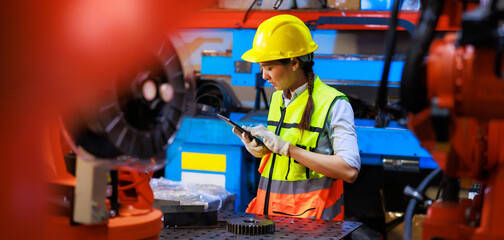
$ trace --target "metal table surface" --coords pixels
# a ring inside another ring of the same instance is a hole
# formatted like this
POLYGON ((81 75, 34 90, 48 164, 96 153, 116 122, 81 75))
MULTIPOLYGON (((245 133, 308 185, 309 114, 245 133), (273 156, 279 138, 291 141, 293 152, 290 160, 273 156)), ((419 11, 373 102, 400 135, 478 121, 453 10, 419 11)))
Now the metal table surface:
POLYGON ((223 211, 218 211, 218 226, 201 228, 164 228, 159 235, 159 239, 230 239, 301 239, 305 240, 310 239, 340 239, 346 236, 359 227, 362 224, 358 222, 342 221, 333 221, 310 219, 295 218, 287 217, 271 216, 267 217, 275 222, 275 231, 273 234, 255 235, 237 235, 226 230, 226 221, 237 218, 246 217, 254 217, 263 218, 266 216, 252 214, 223 211))

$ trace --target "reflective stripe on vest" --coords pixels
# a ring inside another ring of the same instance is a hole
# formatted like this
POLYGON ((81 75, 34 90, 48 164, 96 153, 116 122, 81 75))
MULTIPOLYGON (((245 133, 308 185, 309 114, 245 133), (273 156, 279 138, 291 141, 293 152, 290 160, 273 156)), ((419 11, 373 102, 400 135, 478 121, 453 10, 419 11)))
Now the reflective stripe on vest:
MULTIPOLYGON (((305 180, 293 181, 286 181, 272 180, 271 185, 270 192, 274 193, 291 194, 296 194, 316 191, 325 189, 330 188, 334 179, 326 177, 321 177, 323 178, 318 178, 305 180)), ((267 177, 265 180, 261 175, 261 179, 266 181, 260 181, 258 188, 267 191, 267 177)))
MULTIPOLYGON (((343 180, 337 180, 327 177, 308 168, 289 157, 276 154, 272 154, 261 175, 257 197, 249 205, 247 212, 265 214, 304 217, 331 220, 343 220, 343 180)), ((317 77, 314 82, 314 90, 312 96, 315 105, 310 129, 302 132, 297 128, 303 114, 308 97, 308 91, 304 91, 285 108, 282 97, 282 91, 275 92, 272 97, 268 119, 268 129, 281 136, 284 140, 309 151, 316 149, 319 137, 323 130, 331 106, 336 99, 343 98, 348 100, 344 94, 326 85, 317 77)))
MULTIPOLYGON (((268 210, 268 215, 276 215, 296 217, 343 221, 344 217, 344 205, 343 182, 340 180, 336 180, 324 177, 329 180, 319 179, 315 181, 309 180, 305 180, 306 182, 296 185, 300 188, 302 184, 315 184, 319 181, 323 181, 323 186, 331 182, 330 187, 323 189, 319 186, 311 186, 309 192, 303 193, 299 188, 295 188, 284 193, 278 193, 279 189, 288 188, 289 184, 282 181, 271 180, 272 191, 269 194, 270 202, 268 210), (296 194, 291 194, 293 192, 296 194)), ((266 193, 266 186, 269 179, 261 177, 260 184, 257 195, 248 206, 247 211, 249 213, 263 214, 265 207, 264 205, 266 193)))

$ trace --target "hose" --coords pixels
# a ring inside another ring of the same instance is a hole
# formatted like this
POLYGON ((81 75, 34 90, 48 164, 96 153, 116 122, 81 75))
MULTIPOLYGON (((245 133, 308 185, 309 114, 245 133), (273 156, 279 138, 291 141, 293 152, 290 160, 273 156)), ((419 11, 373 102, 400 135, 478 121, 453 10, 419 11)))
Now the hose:
POLYGON ((420 16, 419 22, 414 32, 409 46, 406 53, 407 57, 404 65, 401 83, 400 98, 401 96, 401 103, 406 109, 415 113, 419 112, 428 106, 427 93, 427 88, 425 80, 425 75, 421 78, 424 58, 429 48, 434 36, 436 26, 442 11, 444 4, 444 0, 426 0, 425 7, 420 16))
POLYGON ((404 232, 404 238, 405 240, 409 240, 411 239, 412 231, 412 220, 414 212, 417 202, 424 194, 425 190, 427 186, 436 176, 442 172, 440 168, 437 168, 428 175, 413 192, 407 192, 407 190, 409 186, 405 189, 405 194, 408 195, 415 195, 418 197, 412 197, 408 204, 405 214, 404 221, 405 221, 404 232))

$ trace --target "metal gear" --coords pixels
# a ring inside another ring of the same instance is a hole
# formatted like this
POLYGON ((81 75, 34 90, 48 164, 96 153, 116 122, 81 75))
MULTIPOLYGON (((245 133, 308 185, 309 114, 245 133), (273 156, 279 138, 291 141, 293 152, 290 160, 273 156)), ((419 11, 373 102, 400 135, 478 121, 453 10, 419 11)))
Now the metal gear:
POLYGON ((237 234, 252 235, 258 235, 265 234, 274 233, 275 229, 275 222, 269 219, 265 219, 252 217, 246 217, 233 219, 227 221, 227 231, 237 234))

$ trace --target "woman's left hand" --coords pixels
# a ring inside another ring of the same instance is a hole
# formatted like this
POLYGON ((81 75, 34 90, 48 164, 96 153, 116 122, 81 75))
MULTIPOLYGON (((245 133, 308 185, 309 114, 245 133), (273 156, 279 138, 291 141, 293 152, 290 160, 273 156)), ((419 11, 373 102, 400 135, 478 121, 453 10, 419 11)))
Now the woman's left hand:
POLYGON ((266 146, 267 147, 273 152, 283 155, 288 156, 290 143, 285 141, 279 136, 272 132, 262 125, 258 125, 260 126, 253 127, 248 129, 251 133, 253 136, 261 138, 266 146))

